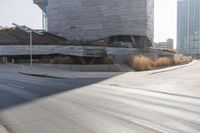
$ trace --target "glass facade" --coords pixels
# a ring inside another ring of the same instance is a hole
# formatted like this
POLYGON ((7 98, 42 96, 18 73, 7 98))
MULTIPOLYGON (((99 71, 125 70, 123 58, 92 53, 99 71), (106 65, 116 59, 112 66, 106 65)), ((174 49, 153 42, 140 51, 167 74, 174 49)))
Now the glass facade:
POLYGON ((193 57, 197 57, 200 53, 200 13, 200 1, 198 0, 178 0, 177 17, 177 51, 178 53, 192 55, 193 57))

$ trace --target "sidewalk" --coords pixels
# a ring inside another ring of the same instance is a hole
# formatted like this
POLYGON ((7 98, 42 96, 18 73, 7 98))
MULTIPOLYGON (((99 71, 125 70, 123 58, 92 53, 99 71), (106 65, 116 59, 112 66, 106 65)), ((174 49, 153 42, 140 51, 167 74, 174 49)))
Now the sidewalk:
POLYGON ((63 78, 107 78, 116 77, 119 75, 124 75, 126 78, 124 80, 128 79, 132 77, 140 77, 148 75, 160 73, 164 72, 171 71, 192 65, 200 61, 194 61, 188 64, 176 66, 166 68, 157 70, 146 71, 140 72, 82 72, 70 71, 60 68, 51 67, 45 66, 34 66, 34 65, 31 67, 27 65, 24 65, 22 70, 20 70, 20 73, 27 75, 37 76, 46 77, 63 78))
POLYGON ((108 78, 122 74, 124 73, 122 72, 82 72, 68 71, 64 69, 59 68, 55 68, 42 66, 35 66, 33 65, 32 67, 28 66, 24 66, 20 73, 27 75, 37 76, 46 77, 63 78, 108 78))
POLYGON ((23 67, 23 65, 8 63, 6 64, 0 64, 0 72, 7 73, 18 73, 23 67))
POLYGON ((195 97, 199 97, 198 93, 194 92, 198 92, 199 88, 197 87, 198 85, 198 78, 199 71, 200 61, 194 61, 190 63, 183 65, 166 68, 164 69, 156 70, 141 72, 131 72, 125 73, 119 76, 117 76, 100 82, 102 83, 99 83, 105 87, 108 86, 112 88, 117 88, 124 89, 122 88, 128 89, 132 89, 147 92, 156 92, 162 94, 166 94, 170 93, 170 95, 188 96, 195 97), (196 84, 196 87, 190 87, 195 84, 196 84), (191 78, 193 78, 193 82, 190 82, 191 78), (194 74, 196 70, 196 75, 194 75, 194 74), (185 88, 185 90, 182 89, 185 88), (191 76, 190 74, 191 71, 191 76))
POLYGON ((5 129, 6 128, 1 125, 0 126, 0 133, 7 133, 9 132, 5 129))

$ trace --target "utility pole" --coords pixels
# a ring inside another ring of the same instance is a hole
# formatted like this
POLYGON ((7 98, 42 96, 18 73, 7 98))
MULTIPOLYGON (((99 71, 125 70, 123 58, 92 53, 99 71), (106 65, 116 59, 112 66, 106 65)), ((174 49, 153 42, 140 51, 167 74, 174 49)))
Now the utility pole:
POLYGON ((32 59, 33 60, 32 56, 33 58, 33 52, 32 48, 33 40, 32 29, 29 34, 30 34, 30 65, 32 68, 32 61, 33 63, 32 59))

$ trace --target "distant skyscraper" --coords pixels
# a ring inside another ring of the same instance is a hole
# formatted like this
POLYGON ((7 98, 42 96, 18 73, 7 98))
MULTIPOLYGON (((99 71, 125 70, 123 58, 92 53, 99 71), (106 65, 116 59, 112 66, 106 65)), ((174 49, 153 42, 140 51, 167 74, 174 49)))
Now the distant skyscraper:
POLYGON ((178 0, 177 15, 177 52, 183 54, 187 54, 191 55, 195 57, 199 55, 200 53, 200 0, 178 0))
POLYGON ((165 42, 161 42, 155 43, 155 48, 166 49, 171 50, 175 49, 174 48, 173 49, 174 43, 173 39, 167 39, 167 41, 165 42))

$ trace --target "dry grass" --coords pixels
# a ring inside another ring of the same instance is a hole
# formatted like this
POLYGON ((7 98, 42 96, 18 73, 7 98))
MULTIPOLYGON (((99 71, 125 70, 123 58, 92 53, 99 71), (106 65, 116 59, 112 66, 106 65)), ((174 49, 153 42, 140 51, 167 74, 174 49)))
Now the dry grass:
POLYGON ((137 71, 152 70, 150 69, 164 67, 169 66, 182 64, 191 62, 192 61, 192 57, 188 56, 178 55, 172 56, 160 57, 154 60, 144 55, 140 54, 141 55, 131 55, 127 58, 126 63, 130 66, 137 71))
POLYGON ((174 59, 175 64, 182 64, 187 63, 192 61, 192 57, 190 56, 176 55, 175 54, 174 59))
POLYGON ((60 57, 55 57, 53 60, 53 64, 72 64, 73 62, 73 60, 69 57, 68 56, 64 57, 58 56, 60 57))
POLYGON ((104 58, 104 63, 107 64, 114 64, 113 58, 110 56, 108 56, 104 58))
POLYGON ((170 58, 168 57, 161 57, 154 61, 155 63, 154 67, 155 66, 156 67, 160 67, 172 65, 171 62, 170 58))
POLYGON ((150 59, 142 55, 137 55, 135 56, 131 56, 129 57, 129 61, 127 62, 129 65, 130 66, 134 68, 134 69, 138 71, 142 71, 152 69, 151 64, 151 60, 148 60, 150 59))
POLYGON ((151 60, 148 60, 150 59, 146 57, 141 55, 136 55, 138 56, 133 57, 131 62, 133 63, 131 64, 134 69, 138 71, 142 71, 151 69, 152 68, 151 65, 151 60))

